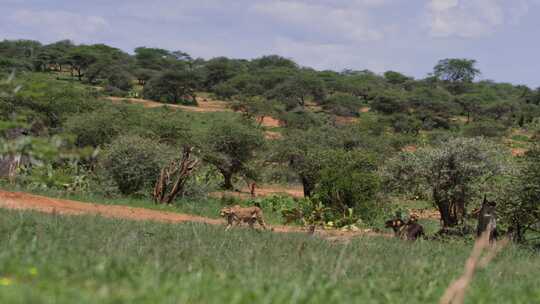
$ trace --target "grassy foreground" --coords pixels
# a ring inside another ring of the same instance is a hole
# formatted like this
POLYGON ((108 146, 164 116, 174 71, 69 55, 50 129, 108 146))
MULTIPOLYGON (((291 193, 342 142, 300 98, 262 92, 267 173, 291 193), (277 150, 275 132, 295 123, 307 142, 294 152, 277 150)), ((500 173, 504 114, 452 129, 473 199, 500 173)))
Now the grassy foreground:
MULTIPOLYGON (((0 303, 348 303, 436 303, 446 287, 462 270, 462 266, 471 248, 467 245, 423 241, 413 244, 385 238, 358 238, 348 244, 334 243, 300 234, 259 233, 245 229, 234 229, 227 233, 222 227, 197 224, 174 225, 113 220, 90 216, 65 217, 25 212, 0 210, 0 303)), ((484 270, 479 272, 467 296, 468 303, 540 303, 540 254, 516 248, 508 248, 484 270)))

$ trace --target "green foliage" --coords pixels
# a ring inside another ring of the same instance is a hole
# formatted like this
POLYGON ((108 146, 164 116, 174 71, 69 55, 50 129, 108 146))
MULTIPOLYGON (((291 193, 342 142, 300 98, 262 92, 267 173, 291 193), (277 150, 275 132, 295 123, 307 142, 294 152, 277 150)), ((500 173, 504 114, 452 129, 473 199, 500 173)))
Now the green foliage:
POLYGON ((538 237, 540 233, 538 225, 540 221, 540 149, 536 145, 533 149, 527 152, 518 172, 503 183, 502 195, 497 198, 498 200, 497 210, 508 230, 515 241, 524 243, 533 239, 533 243, 538 243, 538 237))
POLYGON ((142 138, 137 136, 123 136, 115 139, 112 143, 107 146, 99 157, 101 169, 113 180, 121 193, 126 195, 133 194, 142 190, 148 190, 156 181, 161 168, 166 162, 172 151, 167 147, 154 140, 142 138))
MULTIPOLYGON (((361 152, 332 151, 326 158, 326 163, 320 173, 320 178, 315 189, 315 196, 332 214, 333 220, 338 220, 354 215, 359 216, 363 221, 370 222, 373 220, 373 215, 377 213, 378 205, 375 198, 378 192, 379 186, 378 176, 374 172, 376 168, 373 158, 361 152)), ((343 223, 343 225, 338 222, 338 226, 342 226, 353 223, 343 223)))
POLYGON ((476 63, 476 60, 464 59, 459 59, 454 58, 450 59, 446 59, 440 60, 434 68, 433 74, 438 78, 445 81, 454 82, 472 82, 474 79, 481 72, 475 67, 476 63))
MULTIPOLYGON (((107 219, 94 216, 60 217, 35 213, 3 210, 0 214, 0 242, 6 245, 0 256, 1 281, 0 303, 104 303, 251 303, 255 302, 284 303, 294 302, 319 304, 387 302, 396 303, 436 303, 450 282, 461 274, 463 265, 470 253, 471 246, 460 243, 418 242, 413 245, 390 238, 366 237, 353 238, 350 242, 333 242, 300 234, 258 233, 245 229, 235 229, 225 232, 222 226, 195 224, 172 225, 168 224, 107 219)), ((467 292, 466 301, 473 303, 534 303, 538 297, 540 283, 536 276, 540 269, 540 257, 528 251, 510 245, 487 268, 477 273, 472 286, 467 292)))
POLYGON ((476 63, 476 60, 466 59, 459 59, 454 58, 450 59, 446 59, 440 60, 434 68, 433 74, 436 78, 444 81, 448 83, 448 89, 455 94, 459 94, 465 92, 470 87, 470 83, 482 72, 475 67, 476 63))
POLYGON ((203 155, 205 161, 215 166, 224 177, 224 189, 233 189, 232 179, 233 175, 240 174, 251 179, 255 178, 255 172, 250 164, 256 155, 256 151, 263 147, 264 141, 263 133, 247 121, 242 121, 238 120, 217 120, 212 123, 211 127, 202 134, 201 146, 203 155))
POLYGON ((306 72, 302 72, 297 74, 294 74, 267 93, 267 97, 271 99, 276 99, 286 104, 288 109, 292 109, 298 106, 304 107, 309 98, 310 99, 318 103, 322 102, 326 96, 326 89, 323 81, 316 77, 314 73, 306 72))
POLYGON ((422 122, 414 116, 401 113, 397 113, 389 117, 389 121, 392 127, 396 133, 400 133, 411 134, 415 135, 418 134, 422 127, 422 122))
POLYGON ((492 120, 483 120, 481 121, 475 121, 466 125, 463 129, 463 135, 469 137, 476 137, 480 136, 489 137, 500 137, 504 136, 507 132, 507 128, 502 124, 492 120))
POLYGON ((346 93, 335 93, 324 100, 322 104, 323 108, 327 111, 336 115, 343 116, 358 116, 360 107, 363 104, 360 98, 346 93))
POLYGON ((151 79, 145 86, 143 92, 144 98, 159 101, 171 103, 178 103, 191 105, 195 105, 197 104, 195 92, 199 83, 199 75, 191 71, 183 70, 179 71, 167 71, 151 79))
POLYGON ((46 128, 58 129, 70 115, 89 112, 99 107, 99 104, 96 99, 96 92, 90 89, 71 83, 66 83, 51 79, 45 75, 37 74, 31 74, 16 78, 13 82, 13 87, 18 87, 18 91, 16 95, 0 105, 0 117, 7 119, 14 114, 24 115, 29 122, 41 122, 46 128))
POLYGON ((388 71, 384 73, 384 75, 385 79, 390 83, 396 85, 401 85, 413 79, 398 72, 392 71, 388 71))
POLYGON ((466 207, 475 197, 479 197, 492 186, 491 182, 495 182, 496 177, 503 175, 509 170, 509 153, 504 151, 501 147, 483 138, 457 138, 442 142, 438 146, 421 148, 414 152, 402 152, 397 156, 387 161, 383 175, 386 179, 384 183, 387 192, 394 191, 414 194, 421 192, 432 198, 440 213, 445 226, 454 226, 461 222, 466 212, 466 207))
POLYGON ((400 93, 396 92, 386 92, 386 93, 378 95, 371 104, 371 108, 384 114, 402 113, 406 111, 406 105, 400 93))

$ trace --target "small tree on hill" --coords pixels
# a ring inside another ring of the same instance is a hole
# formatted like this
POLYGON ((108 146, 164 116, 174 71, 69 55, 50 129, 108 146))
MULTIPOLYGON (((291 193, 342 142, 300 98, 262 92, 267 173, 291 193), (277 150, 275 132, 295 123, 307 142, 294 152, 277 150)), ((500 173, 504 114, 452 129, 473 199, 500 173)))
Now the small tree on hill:
POLYGON ((200 83, 200 77, 195 73, 191 71, 168 71, 150 80, 145 86, 143 92, 143 96, 148 99, 173 103, 197 104, 195 91, 200 83))
POLYGON ((204 162, 205 161, 213 165, 223 175, 224 181, 223 188, 229 190, 234 189, 233 184, 233 175, 240 174, 249 178, 253 177, 254 173, 251 169, 250 163, 255 157, 256 151, 262 147, 264 143, 264 137, 262 132, 254 126, 250 125, 238 120, 216 120, 212 125, 203 135, 201 144, 204 162))
POLYGON ((314 193, 315 187, 320 178, 320 174, 328 157, 330 147, 338 148, 343 146, 342 138, 337 134, 337 130, 329 127, 324 128, 311 128, 307 131, 295 130, 287 132, 285 138, 277 146, 277 151, 276 156, 282 162, 287 163, 289 167, 297 174, 303 186, 304 196, 309 197, 314 193))
POLYGON ((475 67, 476 63, 476 60, 451 58, 452 59, 446 59, 440 60, 434 68, 433 75, 439 79, 449 83, 449 90, 457 94, 462 93, 467 84, 472 82, 481 72, 475 67))

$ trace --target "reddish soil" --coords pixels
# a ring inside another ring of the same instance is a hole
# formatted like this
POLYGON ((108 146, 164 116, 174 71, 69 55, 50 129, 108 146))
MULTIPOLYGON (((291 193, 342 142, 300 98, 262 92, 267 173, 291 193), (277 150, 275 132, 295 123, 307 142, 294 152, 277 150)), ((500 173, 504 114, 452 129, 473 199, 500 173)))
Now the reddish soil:
POLYGON ((511 151, 512 155, 515 156, 521 156, 525 155, 525 153, 529 150, 522 148, 512 148, 511 151))
POLYGON ((282 138, 282 134, 278 132, 270 131, 265 131, 265 138, 271 140, 275 140, 280 139, 282 138))
POLYGON ((197 98, 198 106, 189 106, 173 104, 167 104, 144 99, 130 98, 112 97, 108 97, 108 99, 116 103, 124 101, 135 104, 141 104, 147 108, 163 107, 163 106, 175 109, 180 109, 185 111, 196 112, 225 112, 232 111, 228 107, 226 102, 222 101, 218 101, 201 98, 197 98))
MULTIPOLYGON (((116 205, 105 205, 89 203, 60 199, 56 199, 24 193, 15 192, 11 192, 0 190, 0 208, 19 210, 31 210, 46 213, 65 215, 96 215, 111 218, 115 218, 142 221, 151 221, 171 223, 194 222, 203 223, 213 225, 224 225, 224 221, 220 219, 214 219, 179 213, 159 211, 142 208, 138 208, 116 205)), ((352 237, 363 235, 366 236, 393 236, 390 234, 377 233, 370 230, 352 231, 326 230, 317 230, 315 235, 334 241, 347 241, 352 237)), ((300 227, 284 226, 272 226, 272 231, 281 233, 306 232, 304 228, 300 227)))
POLYGON ((404 147, 400 150, 403 152, 416 152, 417 150, 417 146, 415 145, 409 145, 404 147))
POLYGON ((258 123, 265 127, 280 127, 281 125, 279 120, 269 116, 265 116, 263 117, 262 118, 262 122, 260 116, 257 120, 258 123))
POLYGON ((433 209, 409 209, 410 213, 416 214, 421 219, 428 219, 440 221, 440 214, 437 210, 433 209))
POLYGON ((357 117, 335 116, 335 120, 336 124, 341 125, 346 125, 353 124, 359 121, 357 117))
POLYGON ((366 113, 370 111, 370 107, 366 107, 368 106, 364 107, 361 107, 359 111, 361 113, 366 113))
MULTIPOLYGON (((303 197, 303 189, 300 187, 285 187, 274 185, 264 185, 262 186, 256 186, 255 193, 256 197, 264 197, 281 194, 287 195, 299 198, 303 197)), ((246 187, 240 191, 226 191, 216 192, 209 194, 213 197, 219 198, 223 196, 231 196, 246 199, 251 198, 250 189, 246 187)))

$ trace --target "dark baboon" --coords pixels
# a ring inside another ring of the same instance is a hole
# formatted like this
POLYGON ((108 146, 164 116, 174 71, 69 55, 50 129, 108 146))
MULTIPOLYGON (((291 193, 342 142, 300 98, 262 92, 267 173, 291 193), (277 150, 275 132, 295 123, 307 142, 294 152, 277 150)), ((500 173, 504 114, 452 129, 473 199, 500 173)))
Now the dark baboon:
POLYGON ((424 230, 423 226, 417 223, 417 218, 413 216, 405 223, 401 218, 397 218, 392 220, 390 220, 385 223, 385 227, 392 228, 396 236, 402 239, 407 240, 411 240, 413 241, 420 237, 424 236, 424 230))
POLYGON ((496 240, 497 236, 496 217, 496 203, 492 201, 487 200, 486 196, 484 196, 483 202, 478 214, 477 237, 480 237, 485 231, 489 231, 489 240, 492 241, 496 240))

